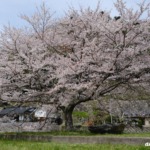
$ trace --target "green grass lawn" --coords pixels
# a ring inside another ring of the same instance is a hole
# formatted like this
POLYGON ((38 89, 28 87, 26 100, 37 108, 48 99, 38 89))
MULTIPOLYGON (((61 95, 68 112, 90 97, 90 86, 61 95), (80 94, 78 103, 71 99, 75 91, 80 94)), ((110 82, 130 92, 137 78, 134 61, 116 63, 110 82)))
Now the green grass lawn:
POLYGON ((142 146, 128 145, 122 145, 102 144, 64 144, 53 143, 41 142, 34 142, 20 141, 16 141, 0 140, 0 150, 145 150, 149 147, 142 146))

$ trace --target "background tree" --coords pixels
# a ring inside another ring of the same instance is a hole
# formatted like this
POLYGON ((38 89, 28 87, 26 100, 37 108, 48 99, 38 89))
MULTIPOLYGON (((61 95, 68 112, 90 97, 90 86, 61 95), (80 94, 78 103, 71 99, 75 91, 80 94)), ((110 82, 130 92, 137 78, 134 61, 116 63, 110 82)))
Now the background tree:
POLYGON ((2 85, 3 89, 3 93, 0 99, 11 100, 15 99, 18 100, 25 101, 33 99, 35 101, 37 100, 43 103, 53 102, 57 104, 57 107, 61 108, 64 114, 66 129, 71 130, 73 127, 72 113, 76 105, 80 104, 80 103, 94 100, 116 91, 116 90, 124 85, 134 84, 138 80, 139 83, 142 76, 149 73, 149 54, 148 52, 150 47, 149 42, 150 37, 149 28, 150 19, 149 14, 145 14, 149 12, 149 4, 142 2, 139 6, 139 10, 135 11, 126 7, 125 3, 121 0, 117 0, 115 6, 119 13, 120 18, 116 19, 111 17, 109 12, 102 11, 99 5, 95 10, 87 9, 78 11, 71 9, 62 19, 55 21, 51 20, 51 16, 44 5, 31 17, 23 15, 22 16, 29 24, 31 28, 23 29, 19 29, 8 27, 5 28, 1 35, 1 54, 2 59, 1 68, 4 80, 2 85), (144 19, 142 19, 144 13, 144 19))
POLYGON ((22 18, 29 23, 29 26, 19 29, 9 26, 5 26, 1 35, 0 41, 1 45, 1 65, 0 63, 1 71, 1 83, 2 81, 1 91, 3 91, 1 97, 2 100, 10 101, 14 101, 23 103, 29 101, 44 103, 44 96, 41 101, 41 94, 45 92, 54 87, 58 80, 56 75, 57 61, 56 56, 57 54, 53 52, 53 48, 49 45, 53 45, 53 40, 55 37, 55 32, 54 23, 48 9, 43 4, 40 9, 37 9, 37 12, 33 16, 29 17, 25 15, 21 15, 21 19, 22 18))

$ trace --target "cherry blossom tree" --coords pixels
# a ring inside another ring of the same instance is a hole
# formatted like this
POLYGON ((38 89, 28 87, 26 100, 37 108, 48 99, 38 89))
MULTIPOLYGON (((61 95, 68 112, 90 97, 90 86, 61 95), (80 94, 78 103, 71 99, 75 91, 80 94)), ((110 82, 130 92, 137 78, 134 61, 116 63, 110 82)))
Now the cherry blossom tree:
MULTIPOLYGON (((43 93, 54 86, 57 82, 56 69, 57 68, 56 57, 57 53, 54 53, 53 42, 55 35, 55 29, 54 22, 52 16, 46 8, 44 3, 39 10, 38 8, 37 11, 33 16, 29 17, 25 15, 21 15, 22 19, 29 23, 29 26, 20 29, 13 27, 9 26, 5 26, 1 35, 0 41, 1 45, 1 66, 0 64, 1 70, 1 93, 2 91, 1 99, 5 101, 14 101, 24 103, 24 101, 28 101, 39 102, 39 98, 41 100, 39 93, 43 93)), ((45 99, 42 99, 43 104, 45 99)))
POLYGON ((149 4, 143 3, 139 4, 139 10, 135 11, 126 7, 125 2, 118 0, 115 6, 119 13, 119 17, 112 18, 109 13, 101 10, 99 5, 96 10, 87 9, 78 11, 72 10, 65 17, 60 20, 58 27, 57 32, 61 39, 59 45, 64 45, 68 52, 66 57, 62 57, 63 61, 64 69, 59 72, 60 79, 58 83, 59 86, 55 87, 54 91, 50 91, 50 95, 51 94, 57 95, 57 99, 59 100, 60 106, 63 110, 65 115, 66 125, 67 127, 72 128, 72 113, 76 105, 80 104, 82 102, 86 102, 92 100, 99 99, 104 96, 113 92, 120 88, 124 85, 139 83, 142 76, 149 73, 149 54, 147 53, 149 50, 149 41, 150 37, 149 30, 149 14, 146 15, 144 20, 142 15, 148 13, 149 8, 149 4))
POLYGON ((76 105, 81 103, 98 99, 117 90, 124 85, 134 84, 141 81, 142 77, 146 74, 148 77, 150 58, 149 60, 150 38, 150 30, 149 26, 150 22, 149 5, 144 1, 140 4, 138 4, 139 8, 137 11, 126 7, 126 4, 121 0, 117 0, 115 6, 119 14, 119 17, 111 17, 111 13, 102 10, 98 4, 96 10, 86 9, 82 9, 79 11, 71 8, 65 16, 58 20, 54 20, 46 7, 42 5, 32 17, 22 15, 21 18, 28 22, 30 26, 25 28, 18 29, 10 26, 4 27, 0 40, 1 46, 1 62, 0 66, 2 82, 1 87, 1 99, 7 101, 20 101, 21 103, 29 101, 43 103, 54 103, 64 112, 65 124, 67 130, 73 129, 72 113, 76 105))

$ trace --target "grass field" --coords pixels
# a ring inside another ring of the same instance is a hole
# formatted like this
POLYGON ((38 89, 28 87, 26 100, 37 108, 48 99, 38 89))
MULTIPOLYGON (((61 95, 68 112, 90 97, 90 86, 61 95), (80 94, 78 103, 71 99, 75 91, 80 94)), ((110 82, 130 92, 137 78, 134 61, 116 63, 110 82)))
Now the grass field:
POLYGON ((0 150, 145 150, 149 147, 142 146, 126 145, 121 145, 103 144, 64 144, 51 143, 41 142, 34 142, 20 141, 16 141, 0 140, 0 150))
MULTIPOLYGON (((21 141, 6 140, 0 140, 0 150, 145 150, 150 149, 150 147, 146 147, 143 145, 141 146, 133 145, 113 144, 78 144, 60 143, 42 142, 21 141)), ((67 136, 91 136, 91 135, 95 136, 99 136, 120 137, 150 137, 150 133, 145 133, 127 134, 92 134, 88 132, 70 132, 62 131, 56 132, 56 131, 54 132, 28 132, 16 133, 15 134, 28 135, 41 135, 60 136, 58 135, 67 136)), ((15 133, 5 133, 6 134, 13 134, 15 133)), ((2 133, 0 133, 0 134, 4 134, 2 133)))

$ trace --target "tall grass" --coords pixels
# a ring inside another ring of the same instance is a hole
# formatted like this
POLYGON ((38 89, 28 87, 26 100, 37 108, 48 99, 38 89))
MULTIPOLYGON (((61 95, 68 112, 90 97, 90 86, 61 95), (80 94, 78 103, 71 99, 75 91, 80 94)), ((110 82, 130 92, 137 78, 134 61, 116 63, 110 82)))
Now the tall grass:
POLYGON ((127 145, 121 145, 103 144, 67 144, 63 143, 59 144, 57 143, 35 142, 20 141, 16 141, 0 140, 0 150, 144 150, 148 147, 143 146, 127 145))

